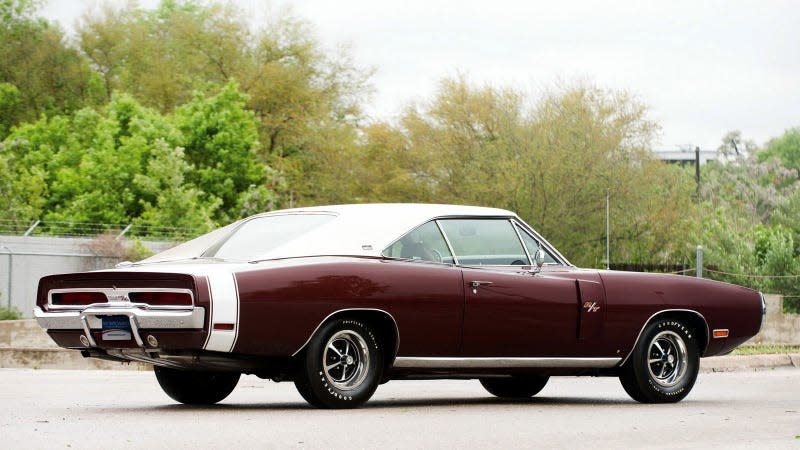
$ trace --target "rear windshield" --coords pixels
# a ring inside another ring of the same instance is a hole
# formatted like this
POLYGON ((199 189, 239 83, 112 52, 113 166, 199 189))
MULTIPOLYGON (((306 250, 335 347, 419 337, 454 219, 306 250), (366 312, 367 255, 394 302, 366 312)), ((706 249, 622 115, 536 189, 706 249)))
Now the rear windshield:
POLYGON ((336 215, 320 213, 305 213, 303 214, 286 214, 262 216, 234 223, 201 236, 141 261, 143 263, 174 261, 201 258, 217 258, 229 260, 250 261, 257 259, 274 249, 298 238, 312 230, 334 219, 336 215))
POLYGON ((336 216, 325 214, 289 214, 283 215, 257 217, 243 223, 227 238, 205 252, 202 256, 236 260, 253 260, 286 243, 295 239, 320 226, 334 219, 336 216))

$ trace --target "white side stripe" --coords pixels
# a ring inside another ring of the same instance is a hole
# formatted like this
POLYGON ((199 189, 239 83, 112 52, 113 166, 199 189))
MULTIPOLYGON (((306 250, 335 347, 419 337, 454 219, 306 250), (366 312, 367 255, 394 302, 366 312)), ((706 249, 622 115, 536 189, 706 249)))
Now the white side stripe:
POLYGON ((233 349, 238 331, 238 314, 239 304, 238 291, 234 275, 230 273, 208 273, 208 278, 213 306, 211 312, 210 329, 209 336, 205 348, 212 351, 229 352, 233 349), (214 324, 233 324, 234 330, 214 330, 214 324))

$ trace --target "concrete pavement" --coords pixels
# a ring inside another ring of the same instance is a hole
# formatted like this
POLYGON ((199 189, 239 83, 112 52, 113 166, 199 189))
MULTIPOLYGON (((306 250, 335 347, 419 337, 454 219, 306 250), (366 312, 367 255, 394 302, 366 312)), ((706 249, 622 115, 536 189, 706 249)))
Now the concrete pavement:
POLYGON ((491 396, 474 380, 393 381, 380 386, 371 400, 356 410, 318 410, 306 405, 292 383, 275 383, 245 375, 231 395, 216 406, 179 405, 162 393, 152 373, 129 371, 0 369, 0 433, 3 448, 163 448, 168 450, 207 448, 259 448, 358 449, 362 448, 435 449, 595 448, 600 449, 712 449, 716 448, 797 449, 800 445, 800 370, 786 368, 772 370, 701 374, 690 396, 677 404, 640 404, 630 399, 616 379, 600 377, 553 377, 541 393, 527 401, 508 401, 491 396))

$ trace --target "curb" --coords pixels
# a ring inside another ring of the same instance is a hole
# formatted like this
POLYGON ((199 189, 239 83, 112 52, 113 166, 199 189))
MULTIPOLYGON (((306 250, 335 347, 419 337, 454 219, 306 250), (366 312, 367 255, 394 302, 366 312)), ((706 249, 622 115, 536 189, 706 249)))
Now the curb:
POLYGON ((700 373, 723 372, 754 370, 754 371, 772 369, 782 367, 789 367, 800 368, 800 353, 786 353, 782 354, 740 355, 731 355, 703 358, 700 360, 700 373))
POLYGON ((84 358, 79 351, 57 348, 0 348, 0 368, 58 369, 77 370, 150 370, 151 366, 144 363, 133 362, 129 363, 117 362, 93 358, 84 358))

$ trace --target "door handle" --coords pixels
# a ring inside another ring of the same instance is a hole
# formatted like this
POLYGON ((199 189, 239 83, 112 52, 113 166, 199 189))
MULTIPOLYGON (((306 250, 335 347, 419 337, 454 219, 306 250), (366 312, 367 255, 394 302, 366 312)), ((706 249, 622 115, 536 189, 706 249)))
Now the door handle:
POLYGON ((492 285, 492 282, 486 281, 480 281, 476 280, 470 282, 470 287, 471 285, 473 294, 477 294, 477 288, 480 286, 488 286, 492 285))

